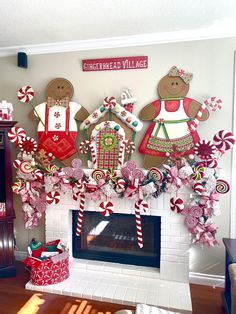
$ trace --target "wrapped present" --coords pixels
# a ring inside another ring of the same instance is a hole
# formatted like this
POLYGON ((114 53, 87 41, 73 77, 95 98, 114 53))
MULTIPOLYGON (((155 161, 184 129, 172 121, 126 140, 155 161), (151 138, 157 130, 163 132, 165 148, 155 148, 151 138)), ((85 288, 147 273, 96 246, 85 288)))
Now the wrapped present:
POLYGON ((4 203, 0 203, 0 218, 2 216, 6 216, 6 204, 4 203))
POLYGON ((13 106, 10 102, 9 104, 6 100, 2 100, 4 101, 0 102, 0 121, 12 121, 13 106))

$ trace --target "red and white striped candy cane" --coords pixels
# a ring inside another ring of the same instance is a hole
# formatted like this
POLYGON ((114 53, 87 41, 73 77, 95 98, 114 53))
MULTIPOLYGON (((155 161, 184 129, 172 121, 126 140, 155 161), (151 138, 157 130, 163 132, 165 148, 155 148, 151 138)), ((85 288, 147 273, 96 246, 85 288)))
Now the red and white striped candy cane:
POLYGON ((76 230, 76 236, 80 236, 82 227, 83 219, 85 204, 85 195, 84 193, 80 193, 80 203, 78 213, 77 225, 76 230))
POLYGON ((92 161, 95 166, 97 162, 96 157, 95 145, 94 145, 90 142, 89 146, 90 148, 92 160, 92 161))
POLYGON ((82 154, 86 154, 88 151, 88 149, 90 142, 89 140, 85 140, 81 142, 79 148, 80 153, 82 154))
POLYGON ((133 154, 136 148, 135 145, 136 144, 132 141, 130 141, 126 146, 126 148, 125 149, 127 154, 133 154))
POLYGON ((143 246, 143 237, 142 232, 141 217, 140 212, 142 207, 144 210, 148 209, 148 205, 147 202, 146 202, 141 199, 139 199, 135 204, 135 214, 136 224, 137 242, 139 247, 142 248, 143 246))
POLYGON ((191 123, 190 128, 193 130, 191 131, 196 131, 198 125, 202 116, 202 115, 206 108, 208 104, 208 102, 207 104, 204 100, 204 102, 199 109, 199 111, 198 111, 196 116, 192 122, 192 125, 191 123))
POLYGON ((118 163, 121 167, 123 164, 123 159, 125 146, 127 142, 126 140, 122 140, 119 148, 118 163))

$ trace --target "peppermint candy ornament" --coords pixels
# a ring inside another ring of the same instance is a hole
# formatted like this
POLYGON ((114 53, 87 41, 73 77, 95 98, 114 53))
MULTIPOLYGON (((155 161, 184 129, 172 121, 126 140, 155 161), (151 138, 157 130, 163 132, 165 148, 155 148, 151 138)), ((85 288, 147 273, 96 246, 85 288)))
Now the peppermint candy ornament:
POLYGON ((19 194, 22 189, 25 188, 25 182, 23 180, 19 180, 13 184, 12 187, 12 191, 17 194, 19 194))
POLYGON ((113 97, 108 97, 104 98, 103 105, 106 109, 111 110, 116 106, 116 101, 115 97, 111 96, 113 97))
POLYGON ((79 148, 79 150, 81 154, 87 154, 88 150, 89 150, 89 146, 90 142, 89 140, 85 140, 81 142, 79 148))
POLYGON ((30 86, 24 86, 18 90, 17 96, 20 102, 26 103, 30 102, 33 98, 35 93, 34 92, 33 88, 30 86))
POLYGON ((175 212, 178 213, 182 212, 184 208, 184 201, 180 198, 179 197, 177 198, 172 197, 170 200, 170 209, 175 212))
POLYGON ((218 192, 220 194, 225 194, 230 190, 230 186, 228 182, 222 179, 218 179, 216 182, 216 192, 218 192))
POLYGON ((33 138, 29 137, 24 137, 19 144, 19 146, 20 150, 27 154, 32 154, 36 152, 38 147, 37 143, 33 138))
POLYGON ((57 191, 52 191, 48 193, 47 192, 46 201, 47 203, 51 205, 55 205, 59 203, 60 201, 60 193, 57 191))
POLYGON ((8 133, 8 136, 9 140, 17 146, 22 140, 22 139, 26 137, 26 133, 24 129, 20 127, 12 127, 8 133))
POLYGON ((200 157, 200 158, 204 160, 207 159, 207 160, 212 158, 216 152, 216 147, 213 142, 209 141, 202 140, 195 144, 194 150, 196 155, 200 157))
POLYGON ((222 151, 223 152, 232 148, 235 143, 235 139, 233 133, 228 131, 220 130, 213 138, 214 143, 218 150, 222 151))
POLYGON ((202 181, 200 180, 204 177, 205 173, 205 168, 202 166, 197 166, 193 168, 193 174, 191 176, 192 179, 196 181, 202 181))
POLYGON ((43 181, 44 176, 43 172, 39 169, 37 169, 33 171, 32 175, 34 179, 39 181, 43 181))
POLYGON ((125 190, 126 182, 124 179, 118 179, 116 182, 116 188, 117 192, 121 192, 125 190))
POLYGON ((23 161, 21 161, 17 159, 13 161, 13 165, 15 169, 19 169, 22 162, 23 161))
POLYGON ((100 214, 103 216, 107 217, 112 215, 114 210, 114 206, 112 202, 108 201, 106 201, 102 202, 99 206, 100 214))
POLYGON ((128 142, 128 144, 126 144, 125 150, 127 154, 133 154, 135 150, 136 149, 135 144, 133 141, 129 141, 131 142, 128 142))
POLYGON ((209 159, 205 161, 206 166, 210 168, 216 168, 218 165, 218 161, 215 159, 209 159))
POLYGON ((203 184, 199 183, 195 183, 193 186, 193 190, 198 194, 200 195, 204 192, 205 188, 204 188, 203 184))

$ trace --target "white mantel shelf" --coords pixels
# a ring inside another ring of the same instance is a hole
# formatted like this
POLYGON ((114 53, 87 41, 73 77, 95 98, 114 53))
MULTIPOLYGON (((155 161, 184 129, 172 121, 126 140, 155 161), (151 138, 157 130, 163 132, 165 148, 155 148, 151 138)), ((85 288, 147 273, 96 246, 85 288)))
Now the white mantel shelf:
MULTIPOLYGON (((182 313, 192 313, 191 298, 189 284, 189 258, 190 236, 183 222, 183 216, 176 214, 170 210, 170 194, 164 193, 158 199, 152 198, 149 201, 149 210, 142 214, 161 217, 161 248, 160 269, 147 267, 95 261, 91 261, 80 259, 75 259, 70 256, 70 277, 64 282, 54 285, 40 287, 34 286, 29 281, 26 285, 26 289, 48 292, 79 297, 107 302, 130 305, 135 305, 139 303, 144 303, 165 308, 178 310, 182 313)), ((72 211, 77 209, 77 204, 68 193, 62 197, 59 205, 48 205, 46 212, 46 241, 50 241, 59 238, 64 242, 69 244, 70 255, 72 254, 72 211)), ((134 215, 134 202, 126 199, 112 199, 115 207, 114 213, 130 214, 134 215)), ((87 211, 97 211, 99 202, 95 203, 86 199, 85 207, 87 211)), ((181 197, 185 198, 190 194, 186 191, 182 191, 181 197)))

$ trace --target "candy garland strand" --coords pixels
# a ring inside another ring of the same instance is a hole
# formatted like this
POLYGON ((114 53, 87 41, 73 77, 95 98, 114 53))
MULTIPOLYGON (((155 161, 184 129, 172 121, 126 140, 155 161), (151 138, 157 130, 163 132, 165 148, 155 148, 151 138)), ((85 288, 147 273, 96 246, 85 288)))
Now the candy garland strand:
POLYGON ((127 141, 123 140, 122 141, 119 148, 118 161, 119 166, 122 166, 123 165, 124 151, 126 142, 127 141))

